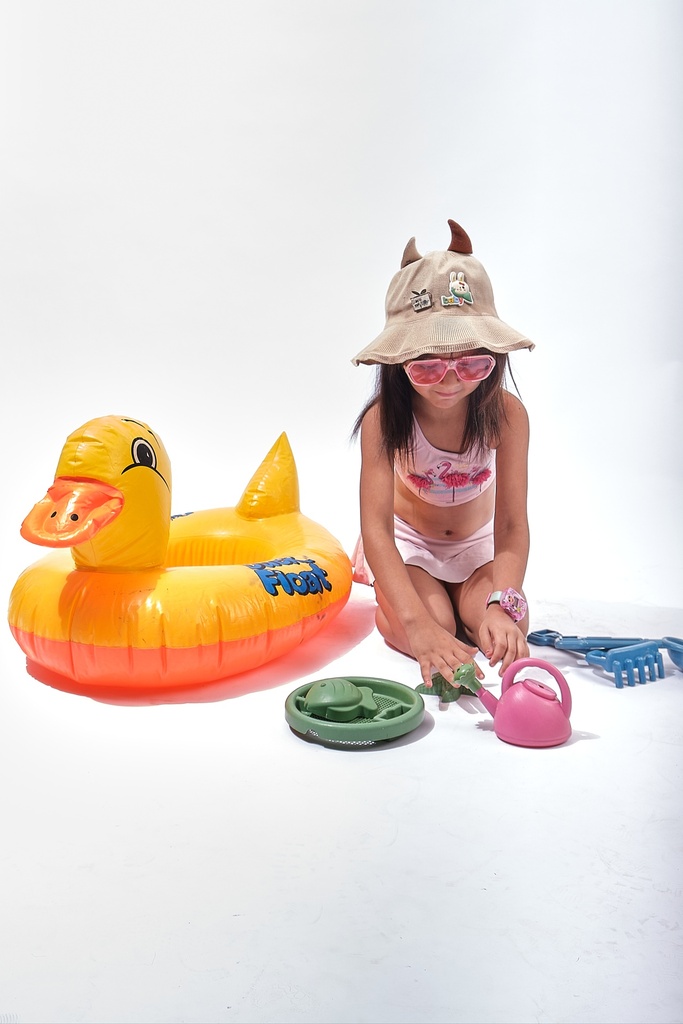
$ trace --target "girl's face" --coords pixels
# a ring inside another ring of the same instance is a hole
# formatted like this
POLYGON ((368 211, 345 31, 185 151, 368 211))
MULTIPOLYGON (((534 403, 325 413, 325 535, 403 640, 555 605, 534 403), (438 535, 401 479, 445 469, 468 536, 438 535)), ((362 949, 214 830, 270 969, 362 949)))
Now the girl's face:
MULTIPOLYGON (((437 408, 448 409, 467 399, 481 384, 481 380, 463 380, 459 377, 454 368, 450 367, 441 380, 433 384, 416 384, 408 377, 411 387, 415 393, 429 404, 437 408)), ((491 355, 485 349, 477 349, 464 352, 456 352, 448 354, 426 354, 411 362, 456 359, 464 355, 468 356, 479 355, 491 355)))

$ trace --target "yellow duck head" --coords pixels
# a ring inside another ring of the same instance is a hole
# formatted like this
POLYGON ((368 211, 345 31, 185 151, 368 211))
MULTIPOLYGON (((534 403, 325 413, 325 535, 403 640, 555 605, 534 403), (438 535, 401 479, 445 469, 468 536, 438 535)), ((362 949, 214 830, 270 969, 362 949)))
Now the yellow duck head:
POLYGON ((71 547, 76 568, 124 572, 162 567, 167 551, 171 506, 171 471, 169 459, 161 439, 145 423, 131 418, 107 416, 91 420, 68 436, 60 457, 54 482, 43 499, 37 503, 22 524, 21 535, 30 542, 49 547, 71 547))

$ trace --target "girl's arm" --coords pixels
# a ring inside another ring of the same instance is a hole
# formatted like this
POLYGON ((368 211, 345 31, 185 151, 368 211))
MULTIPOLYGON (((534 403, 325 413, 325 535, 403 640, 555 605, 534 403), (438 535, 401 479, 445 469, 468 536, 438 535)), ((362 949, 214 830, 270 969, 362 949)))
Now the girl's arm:
MULTIPOLYGON (((454 672, 461 664, 471 661, 476 648, 465 646, 433 619, 415 589, 394 541, 394 468, 382 447, 378 407, 373 405, 364 418, 361 429, 361 446, 362 460, 360 490, 361 530, 365 554, 384 598, 391 607, 405 632, 426 684, 431 685, 432 669, 437 670, 450 680, 454 672)), ((477 675, 483 675, 477 665, 477 675)))
MULTIPOLYGON (((527 497, 529 426, 527 413, 523 405, 514 395, 504 392, 506 418, 497 451, 496 462, 496 498, 494 532, 493 591, 504 590, 509 587, 522 591, 529 551, 529 533, 527 511, 527 497)), ((515 660, 529 655, 525 634, 527 620, 515 623, 498 604, 493 604, 485 612, 480 631, 481 647, 492 666, 501 661, 501 674, 515 660)))

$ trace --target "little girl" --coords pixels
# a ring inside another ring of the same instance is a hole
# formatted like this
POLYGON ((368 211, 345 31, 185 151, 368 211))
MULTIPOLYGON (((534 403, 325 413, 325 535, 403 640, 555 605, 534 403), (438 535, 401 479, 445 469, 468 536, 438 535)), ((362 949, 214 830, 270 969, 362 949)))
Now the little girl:
POLYGON ((528 419, 523 404, 503 387, 510 351, 535 345, 497 317, 489 275, 472 255, 471 241, 461 226, 449 220, 452 238, 448 250, 421 256, 411 238, 387 293, 385 330, 353 359, 353 363, 381 364, 375 394, 359 416, 353 433, 361 432, 361 536, 354 555, 355 580, 375 584, 378 629, 389 644, 416 659, 427 686, 435 670, 450 680, 455 670, 472 659, 478 647, 501 674, 514 661, 527 655, 528 613, 522 587, 528 556, 527 487, 528 419), (456 632, 470 640, 473 646, 457 638, 456 632))

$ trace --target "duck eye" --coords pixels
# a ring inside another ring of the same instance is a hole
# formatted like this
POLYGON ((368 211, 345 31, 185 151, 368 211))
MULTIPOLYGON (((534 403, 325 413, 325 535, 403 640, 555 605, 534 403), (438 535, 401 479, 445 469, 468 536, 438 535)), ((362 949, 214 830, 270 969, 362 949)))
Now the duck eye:
POLYGON ((149 442, 142 438, 138 437, 133 441, 131 451, 132 458, 135 465, 145 466, 156 470, 157 461, 155 452, 149 442))

